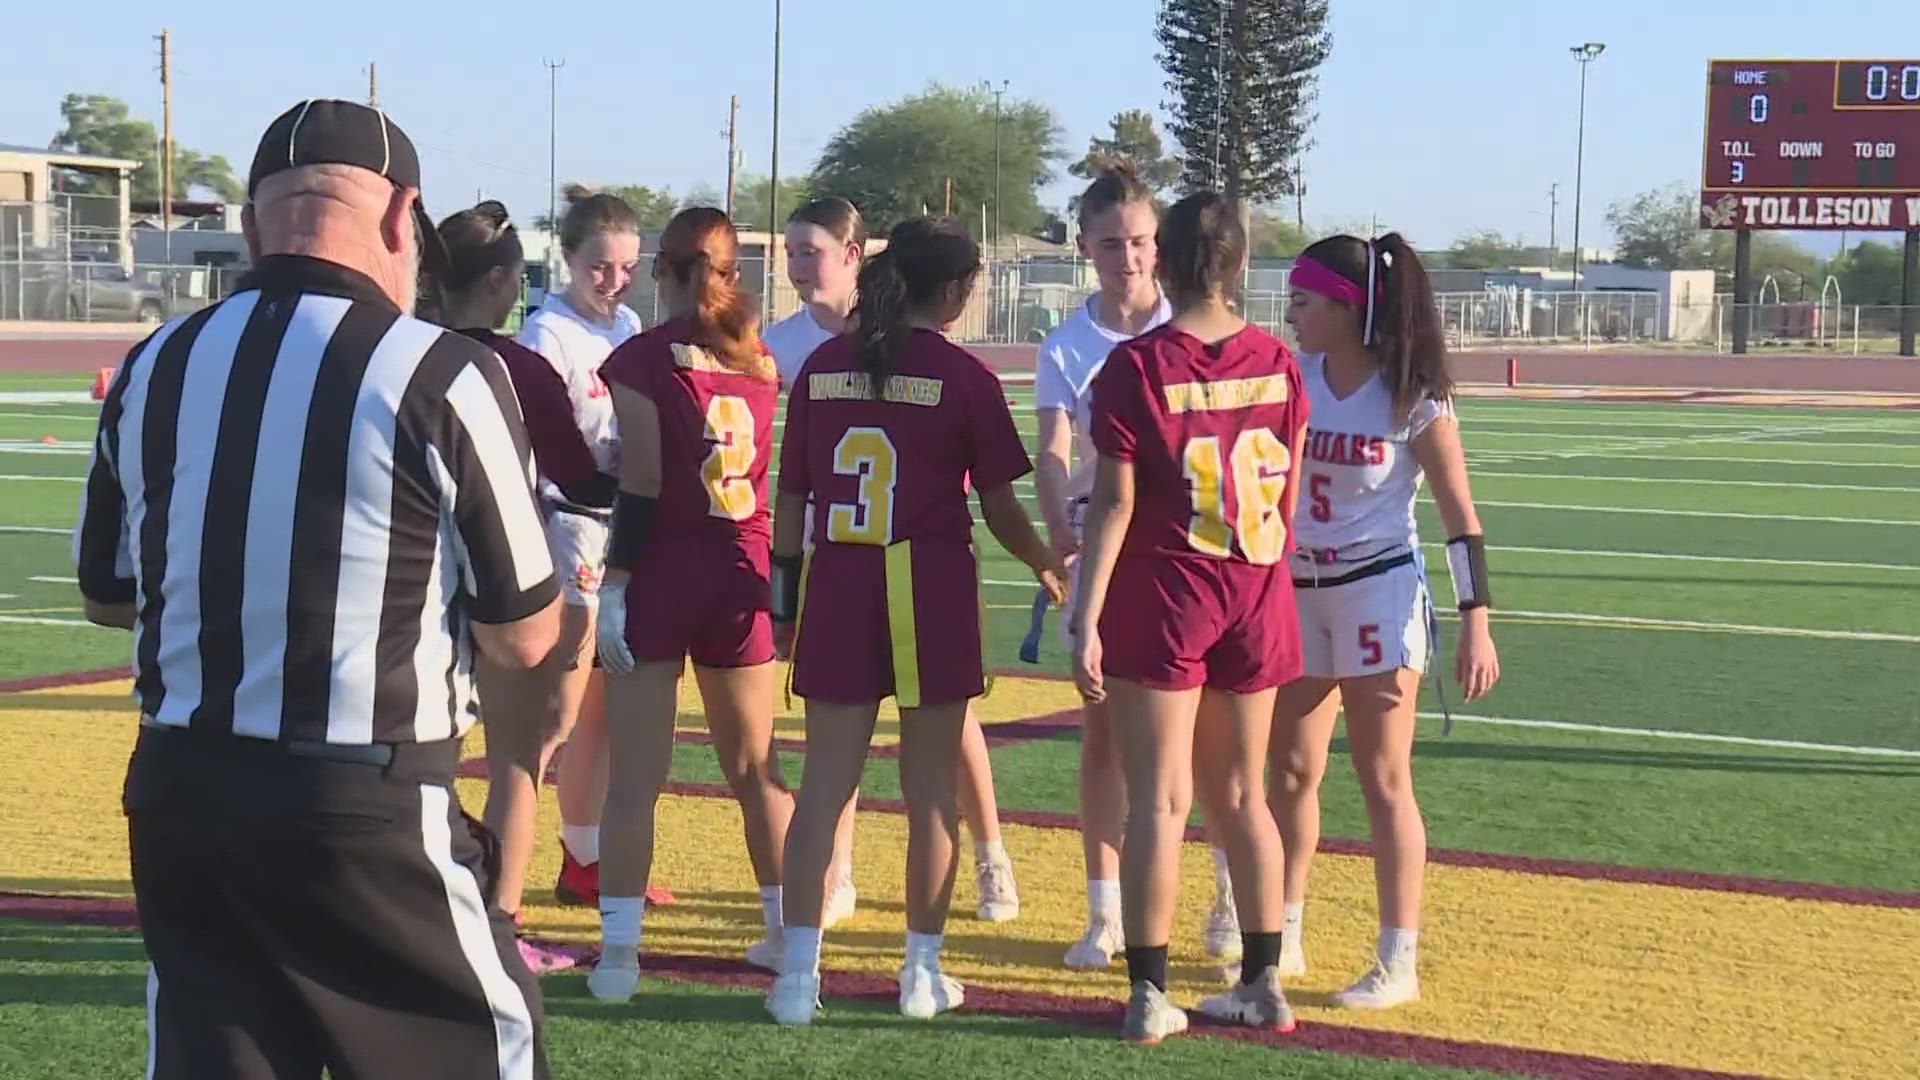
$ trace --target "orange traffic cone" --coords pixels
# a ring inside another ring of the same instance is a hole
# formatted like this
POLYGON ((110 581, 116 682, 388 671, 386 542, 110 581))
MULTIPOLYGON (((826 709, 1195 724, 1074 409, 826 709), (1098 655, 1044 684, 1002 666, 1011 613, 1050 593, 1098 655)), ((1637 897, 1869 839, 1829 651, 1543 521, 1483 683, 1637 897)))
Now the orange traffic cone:
POLYGON ((92 399, 96 401, 104 401, 117 369, 113 367, 101 367, 97 371, 91 392, 92 399))

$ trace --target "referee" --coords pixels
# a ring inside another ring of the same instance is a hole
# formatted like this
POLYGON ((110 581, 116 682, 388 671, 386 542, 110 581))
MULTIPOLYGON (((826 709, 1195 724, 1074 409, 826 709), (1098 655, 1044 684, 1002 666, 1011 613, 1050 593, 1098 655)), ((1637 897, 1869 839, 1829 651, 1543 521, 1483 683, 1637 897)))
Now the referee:
POLYGON ((419 270, 445 258, 419 200, 420 162, 408 137, 379 111, 341 100, 299 103, 268 126, 251 166, 244 226, 255 269, 231 298, 164 326, 128 354, 105 399, 76 534, 77 575, 91 621, 132 630, 141 727, 124 788, 135 893, 148 956, 149 1077, 157 1080, 352 1077, 358 1080, 544 1078, 538 991, 492 898, 491 837, 462 811, 452 787, 461 736, 474 720, 474 649, 505 665, 532 667, 557 639, 557 585, 531 488, 532 456, 505 367, 484 345, 410 317, 419 270))

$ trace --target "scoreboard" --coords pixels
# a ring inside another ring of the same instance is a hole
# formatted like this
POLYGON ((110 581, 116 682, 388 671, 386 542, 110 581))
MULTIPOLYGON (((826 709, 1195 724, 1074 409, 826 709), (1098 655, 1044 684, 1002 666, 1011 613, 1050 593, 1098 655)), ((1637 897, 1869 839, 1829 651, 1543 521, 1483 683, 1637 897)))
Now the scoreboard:
POLYGON ((1702 189, 1702 227, 1719 229, 1896 231, 1920 230, 1920 59, 1897 60, 1717 60, 1709 64, 1702 189))

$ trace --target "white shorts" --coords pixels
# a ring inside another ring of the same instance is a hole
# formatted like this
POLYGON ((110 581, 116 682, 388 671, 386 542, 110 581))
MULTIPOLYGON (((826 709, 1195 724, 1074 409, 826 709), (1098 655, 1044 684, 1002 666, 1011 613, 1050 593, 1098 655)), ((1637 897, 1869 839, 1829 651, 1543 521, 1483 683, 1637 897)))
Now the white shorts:
MULTIPOLYGON (((1304 676, 1325 679, 1355 678, 1405 668, 1424 674, 1427 664, 1429 644, 1427 587, 1417 562, 1342 585, 1310 588, 1296 584, 1309 578, 1300 559, 1290 564, 1296 583, 1295 594, 1301 633, 1304 676)), ((1338 576, 1338 572, 1322 567, 1321 577, 1338 576)))
POLYGON ((608 523, 578 514, 551 510, 546 521, 546 534, 550 550, 561 584, 561 594, 565 604, 578 607, 593 607, 604 573, 604 566, 610 527, 608 523))

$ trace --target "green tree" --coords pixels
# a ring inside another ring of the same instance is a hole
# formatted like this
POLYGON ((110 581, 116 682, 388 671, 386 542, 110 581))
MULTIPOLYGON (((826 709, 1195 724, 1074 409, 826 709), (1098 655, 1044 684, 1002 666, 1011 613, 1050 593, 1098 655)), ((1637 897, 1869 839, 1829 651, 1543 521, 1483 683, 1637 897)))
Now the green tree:
POLYGON ((1901 301, 1902 271, 1902 252, 1893 246, 1872 241, 1864 241, 1835 257, 1830 270, 1837 277, 1845 304, 1878 305, 1898 305, 1901 301))
MULTIPOLYGON (((845 197, 859 206, 874 232, 882 233, 900 220, 943 209, 950 180, 953 212, 970 223, 979 223, 983 209, 993 205, 996 185, 996 110, 994 96, 982 88, 962 89, 933 82, 926 90, 890 104, 866 109, 830 139, 813 172, 813 192, 845 197)), ((1029 234, 1042 227, 1047 216, 1038 199, 1038 190, 1054 179, 1053 166, 1064 158, 1062 131, 1052 110, 1039 102, 1004 98, 998 113, 1000 219, 1006 234, 1029 234)))
MULTIPOLYGON (((142 201, 159 201, 162 182, 158 134, 152 122, 133 118, 127 105, 118 99, 98 94, 67 94, 59 107, 65 126, 50 140, 49 149, 139 161, 140 166, 131 176, 131 198, 142 201)), ((243 188, 234 176, 230 163, 221 155, 205 156, 176 142, 173 155, 172 196, 180 199, 200 190, 228 202, 243 198, 243 188)), ((66 181, 65 190, 79 193, 112 194, 114 190, 111 180, 76 174, 66 181)))
MULTIPOLYGON (((1167 154, 1151 113, 1136 109, 1117 113, 1110 121, 1110 136, 1091 138, 1086 156, 1068 167, 1068 172, 1075 177, 1091 180, 1106 169, 1121 163, 1130 163, 1144 181, 1157 195, 1172 187, 1180 178, 1185 166, 1178 157, 1167 154)), ((1078 199, 1076 195, 1069 205, 1070 212, 1077 207, 1078 199)))
POLYGON ((1457 239, 1447 253, 1447 267, 1455 269, 1494 269, 1512 267, 1528 260, 1530 249, 1518 241, 1510 240, 1496 229, 1486 228, 1470 232, 1457 239))
POLYGON ((1170 130, 1183 151, 1188 190, 1217 188, 1250 204, 1292 194, 1299 180, 1299 158, 1309 146, 1308 132, 1314 120, 1318 68, 1331 53, 1327 0, 1163 0, 1156 26, 1161 65, 1168 75, 1170 130))
POLYGON ((1252 208, 1250 216, 1249 249, 1253 258, 1283 258, 1297 255, 1316 238, 1310 232, 1301 230, 1288 214, 1277 212, 1271 207, 1262 206, 1252 208))
MULTIPOLYGON (((770 181, 766 175, 743 172, 736 177, 734 220, 738 228, 744 231, 767 231, 773 223, 773 208, 769 205, 770 181)), ((796 208, 810 198, 815 190, 813 176, 782 177, 779 188, 777 232, 784 228, 786 219, 796 208)))
MULTIPOLYGON (((633 209, 642 230, 661 230, 684 203, 666 187, 655 189, 641 184, 618 184, 620 185, 592 186, 595 191, 619 197, 633 209)), ((546 214, 533 218, 534 228, 550 230, 556 226, 546 214)), ((565 197, 558 198, 561 215, 565 214, 565 197)))
POLYGON ((1616 262, 1628 266, 1675 270, 1707 268, 1716 264, 1713 234, 1701 229, 1698 190, 1683 184, 1674 184, 1617 201, 1610 206, 1605 217, 1614 234, 1616 262))

